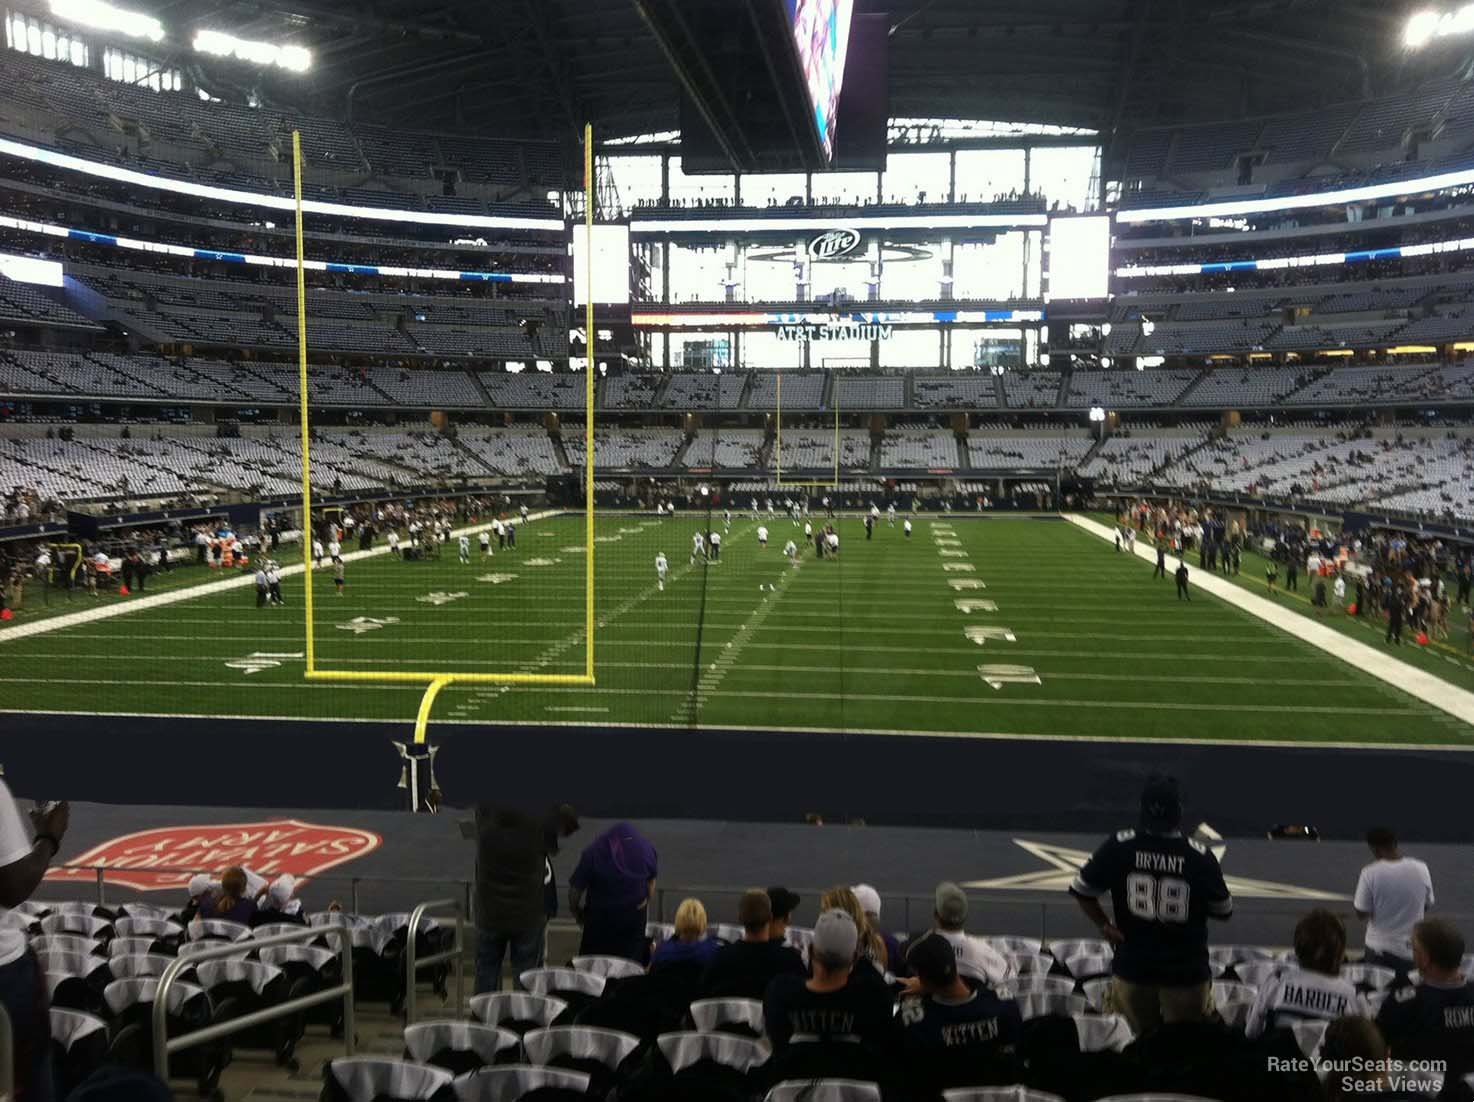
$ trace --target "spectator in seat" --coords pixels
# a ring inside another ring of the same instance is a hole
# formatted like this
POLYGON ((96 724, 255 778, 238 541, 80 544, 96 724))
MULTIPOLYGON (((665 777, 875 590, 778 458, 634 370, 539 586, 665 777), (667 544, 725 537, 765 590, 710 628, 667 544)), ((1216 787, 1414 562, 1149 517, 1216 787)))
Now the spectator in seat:
POLYGON ((1376 827, 1368 832, 1366 841, 1375 859, 1361 870, 1353 898, 1353 905, 1359 918, 1366 922, 1364 961, 1390 967, 1404 975, 1413 968, 1410 938, 1414 927, 1435 902, 1428 865, 1418 859, 1401 856, 1395 832, 1385 827, 1376 827))
POLYGON ((854 893, 868 924, 884 945, 888 970, 897 975, 905 974, 905 961, 900 949, 900 944, 894 936, 884 931, 880 926, 881 900, 878 891, 868 884, 858 884, 851 889, 854 893))
POLYGON ((257 909, 255 900, 249 892, 247 876, 244 869, 233 865, 222 873, 220 891, 208 897, 198 908, 198 918, 205 920, 226 920, 249 925, 257 909))
POLYGON ((1441 1061, 1446 1068, 1444 1099, 1469 1097, 1457 1092, 1464 1077, 1474 1073, 1474 980, 1461 970, 1466 943, 1457 928, 1444 918, 1419 921, 1411 936, 1412 953, 1419 975, 1416 986, 1400 986, 1389 993, 1378 1012, 1377 1023, 1397 1060, 1441 1061))
POLYGON ((1115 947, 1107 1007, 1124 1016, 1138 1038, 1167 1023, 1206 1021, 1211 1009, 1211 973, 1207 944, 1207 917, 1228 920, 1234 905, 1215 856, 1204 845, 1181 834, 1182 807, 1176 779, 1154 774, 1144 786, 1137 829, 1120 830, 1107 839, 1084 865, 1069 888, 1086 915, 1115 947), (1111 895, 1113 918, 1107 916, 1099 899, 1111 895))
POLYGON ((181 922, 186 924, 196 917, 201 907, 220 891, 220 882, 205 874, 197 874, 191 877, 188 886, 188 901, 179 916, 181 922))
POLYGON ((256 911, 249 922, 252 927, 274 924, 284 924, 307 925, 300 899, 295 898, 296 879, 289 874, 283 874, 266 886, 260 895, 256 911))
POLYGON ((812 1046, 858 1041, 872 1060, 885 1055, 893 1046, 893 998, 882 984, 852 981, 859 948, 859 929, 845 910, 825 910, 817 920, 810 949, 812 976, 784 975, 773 979, 764 999, 765 1031, 773 1047, 776 1067, 782 1078, 803 1066, 802 1075, 818 1071, 811 1061, 823 1059, 812 1046), (789 1049, 803 1049, 803 1054, 790 1058, 789 1049))
POLYGON ((582 927, 579 955, 613 955, 641 961, 647 960, 648 948, 645 932, 649 901, 655 890, 658 862, 656 848, 628 822, 618 822, 603 832, 584 849, 569 882, 570 911, 582 927))
POLYGON ((785 943, 787 931, 792 922, 792 917, 801 901, 801 897, 785 887, 774 886, 767 889, 772 911, 768 937, 771 942, 785 943))
POLYGON ((1252 1040, 1268 1030, 1306 1020, 1335 1020, 1355 1012, 1360 1006, 1355 986, 1340 976, 1345 957, 1346 931, 1339 918, 1325 909, 1317 908, 1300 919, 1294 931, 1294 950, 1297 964, 1275 974, 1260 987, 1245 1024, 1246 1035, 1252 1040))
MULTIPOLYGON (((20 1102, 49 1102, 53 1097, 49 1000, 46 980, 22 930, 8 926, 0 930, 0 1002, 8 1014, 13 1035, 14 1097, 20 1102)), ((64 802, 31 811, 31 829, 27 831, 19 807, 4 782, 0 780, 0 907, 13 908, 29 899, 39 885, 51 861, 56 857, 69 824, 69 806, 64 802)))
POLYGON ((674 935, 657 946, 652 955, 650 966, 651 970, 683 963, 696 963, 704 969, 722 946, 720 942, 708 936, 708 918, 703 904, 698 899, 686 898, 678 905, 673 921, 674 935))
MULTIPOLYGON (((954 882, 942 882, 936 889, 934 895, 934 931, 951 944, 957 959, 959 973, 965 978, 996 988, 1014 975, 1012 966, 1003 956, 982 940, 966 933, 964 929, 968 913, 968 900, 962 889, 954 882)), ((906 984, 907 992, 913 994, 920 991, 919 982, 913 979, 906 984)))
MULTIPOLYGON (((1323 1086, 1327 1102, 1340 1100, 1390 1094, 1385 1069, 1390 1048, 1374 1021, 1362 1016, 1346 1016, 1331 1022, 1327 1027, 1318 1056, 1320 1062, 1336 1069, 1326 1076, 1323 1086)), ((1418 1097, 1392 1093, 1391 1097, 1418 1097)))
POLYGON ((762 1000, 772 980, 781 975, 806 976, 806 970, 798 953, 783 943, 781 936, 775 941, 770 932, 774 923, 772 903, 769 893, 758 889, 745 891, 738 903, 738 920, 744 931, 742 940, 720 948, 707 965, 701 984, 701 998, 748 998, 762 1000))
POLYGON ((559 841, 577 831, 579 824, 574 808, 564 803, 543 816, 516 808, 481 804, 476 807, 474 824, 477 847, 475 920, 477 935, 475 991, 480 993, 498 990, 503 960, 509 955, 514 978, 543 964, 549 905, 547 890, 552 880, 549 855, 557 852, 559 841))
POLYGON ((885 977, 889 967, 889 960, 884 942, 870 922, 853 890, 845 886, 837 886, 826 891, 821 897, 821 911, 841 910, 848 914, 856 926, 858 933, 858 962, 867 962, 871 968, 857 970, 856 978, 866 980, 876 977, 885 977))
POLYGON ((911 944, 905 960, 919 983, 920 995, 903 999, 899 1014, 904 1075, 916 1098, 930 1098, 951 1087, 1014 1082, 1012 1055, 1022 1032, 1022 1015, 1014 999, 1001 999, 975 980, 970 982, 959 973, 957 955, 951 943, 938 932, 930 932, 911 944))

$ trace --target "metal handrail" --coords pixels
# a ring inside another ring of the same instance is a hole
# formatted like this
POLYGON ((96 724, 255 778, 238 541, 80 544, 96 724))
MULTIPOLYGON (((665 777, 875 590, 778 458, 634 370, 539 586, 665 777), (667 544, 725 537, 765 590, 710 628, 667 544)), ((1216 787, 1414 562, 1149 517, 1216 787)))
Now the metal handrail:
POLYGON ((460 901, 448 898, 422 902, 411 912, 406 939, 406 992, 404 1001, 406 1026, 416 1022, 416 985, 418 971, 430 965, 453 961, 455 976, 456 1015, 460 1014, 464 1005, 464 967, 460 958, 464 948, 465 911, 460 901), (455 918, 455 938, 451 948, 421 959, 417 957, 417 935, 420 923, 428 910, 452 908, 455 918))
POLYGON ((343 1024, 345 1056, 352 1056, 354 1051, 355 1021, 351 931, 345 926, 302 927, 303 929, 247 942, 232 942, 185 957, 178 957, 164 970, 157 983, 152 1011, 153 1066, 157 1076, 167 1083, 169 1054, 211 1041, 341 998, 343 1002, 343 1024), (171 1038, 167 1037, 167 994, 182 970, 210 960, 239 957, 243 943, 257 948, 306 943, 322 936, 334 937, 338 940, 342 969, 341 982, 333 987, 171 1038))

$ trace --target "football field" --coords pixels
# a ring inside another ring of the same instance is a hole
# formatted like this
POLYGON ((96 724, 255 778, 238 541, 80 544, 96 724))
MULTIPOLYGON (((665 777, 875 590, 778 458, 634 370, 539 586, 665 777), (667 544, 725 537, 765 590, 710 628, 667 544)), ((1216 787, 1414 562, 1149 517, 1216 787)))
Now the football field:
MULTIPOLYGON (((721 516, 604 515, 597 524, 596 688, 451 686, 435 705, 435 722, 690 726, 1008 735, 1466 745, 1474 729, 1241 610, 1196 591, 1186 603, 1143 562, 1056 518, 920 517, 909 540, 882 518, 869 541, 859 518, 840 518, 841 553, 820 561, 791 520, 734 515, 718 563, 690 556, 694 532, 724 525, 721 516), (671 568, 663 590, 658 587, 654 559, 663 551, 671 568), (800 544, 800 561, 790 565, 781 548, 791 538, 800 544), (760 522, 771 530, 766 548, 756 538, 760 522)), ((6 710, 412 721, 423 690, 416 685, 305 682, 302 577, 284 580, 285 606, 257 608, 254 588, 202 589, 197 597, 48 631, 21 638, 0 633, 0 686, 6 710)), ((462 563, 453 540, 437 562, 405 562, 381 553, 347 564, 345 593, 336 595, 331 570, 314 571, 318 667, 336 670, 578 673, 583 669, 583 520, 569 515, 522 525, 516 549, 462 563)), ((1474 687, 1468 668, 1449 666, 1447 680, 1474 687)))

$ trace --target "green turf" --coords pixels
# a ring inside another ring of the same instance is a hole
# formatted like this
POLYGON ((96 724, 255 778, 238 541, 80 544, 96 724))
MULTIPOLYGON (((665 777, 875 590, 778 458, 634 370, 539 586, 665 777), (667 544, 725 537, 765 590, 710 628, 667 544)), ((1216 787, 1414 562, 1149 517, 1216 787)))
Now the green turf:
MULTIPOLYGON (((840 520, 841 559, 786 565, 780 547, 798 532, 787 519, 772 520, 769 546, 759 549, 752 518, 734 517, 720 564, 688 563, 690 538, 701 518, 605 517, 599 522, 597 688, 450 687, 439 699, 437 718, 526 722, 674 724, 1091 736, 1462 743, 1473 733, 1464 724, 1203 593, 1184 605, 1144 562, 1115 554, 1108 544, 1059 520, 920 518, 909 542, 882 521, 872 542, 857 519, 840 520), (1027 667, 1041 683, 986 685, 977 668, 983 663, 1027 667), (968 626, 1008 627, 1017 640, 968 641, 968 626), (653 559, 659 549, 671 559, 666 592, 656 592, 653 559), (957 599, 990 599, 998 611, 959 612, 957 599), (938 546, 936 527, 950 525, 957 547, 938 546), (986 589, 955 592, 950 581, 984 582, 986 589), (973 565, 973 572, 943 570, 946 562, 973 565)), ((417 686, 306 683, 299 658, 250 673, 225 664, 261 652, 288 654, 302 650, 302 582, 294 577, 285 584, 287 608, 257 610, 249 587, 9 642, 0 631, 0 684, 8 709, 411 719, 421 696, 417 686)), ((582 520, 569 517, 524 525, 518 550, 463 566, 451 546, 439 563, 405 563, 383 556, 349 564, 347 594, 335 597, 330 572, 315 575, 320 666, 357 670, 578 672, 582 666, 582 520), (359 616, 394 622, 359 633, 339 628, 359 616), (438 604, 419 599, 433 594, 466 594, 438 604)))

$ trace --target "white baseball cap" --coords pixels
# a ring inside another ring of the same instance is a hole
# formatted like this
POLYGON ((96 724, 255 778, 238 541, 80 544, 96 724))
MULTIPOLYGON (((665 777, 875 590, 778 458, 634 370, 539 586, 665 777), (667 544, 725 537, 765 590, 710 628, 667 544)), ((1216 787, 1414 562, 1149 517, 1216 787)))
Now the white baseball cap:
POLYGON ((878 919, 881 911, 881 899, 877 889, 867 884, 859 884, 854 886, 852 890, 860 905, 862 912, 878 919))

